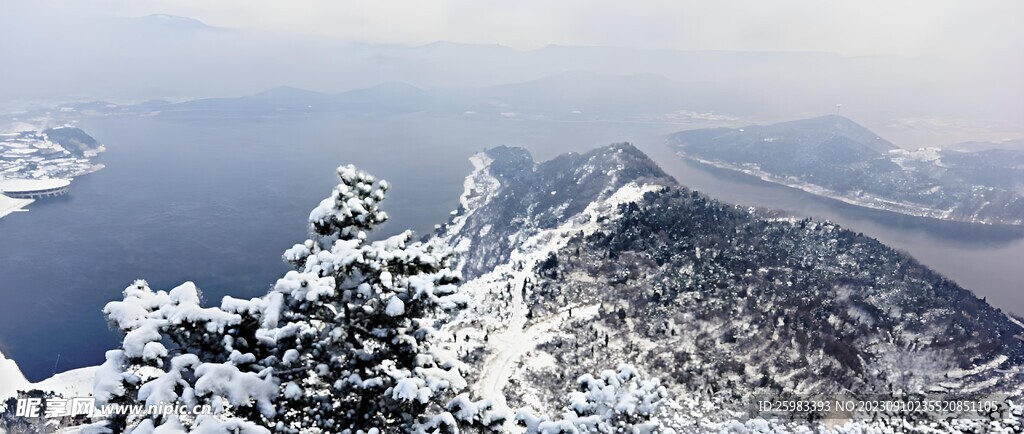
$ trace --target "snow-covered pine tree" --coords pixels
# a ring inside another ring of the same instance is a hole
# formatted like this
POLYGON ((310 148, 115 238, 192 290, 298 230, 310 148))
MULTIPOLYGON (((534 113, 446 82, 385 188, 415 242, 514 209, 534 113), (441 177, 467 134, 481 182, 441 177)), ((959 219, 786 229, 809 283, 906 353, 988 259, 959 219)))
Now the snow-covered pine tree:
POLYGON ((458 358, 430 345, 437 311, 462 309, 469 299, 456 293, 458 276, 447 267, 446 258, 421 243, 412 242, 411 231, 379 241, 367 242, 367 233, 388 218, 377 206, 386 196, 388 184, 350 166, 337 169, 341 184, 310 214, 311 238, 287 251, 284 256, 297 269, 284 275, 267 295, 246 301, 225 296, 220 308, 201 308, 198 289, 189 282, 168 292, 151 290, 143 280, 124 290, 124 301, 112 302, 104 309, 109 321, 126 334, 121 350, 107 352, 107 360, 97 375, 95 393, 100 403, 213 405, 217 415, 188 418, 155 416, 117 417, 93 427, 93 431, 148 433, 159 427, 173 432, 294 433, 405 433, 458 432, 460 427, 484 430, 499 427, 509 416, 492 408, 487 401, 471 401, 466 394, 451 396, 467 386, 458 358))
POLYGON ((446 258, 434 252, 430 245, 412 241, 412 233, 407 231, 381 241, 366 242, 367 232, 388 219, 378 206, 388 190, 388 184, 349 166, 337 169, 341 184, 310 214, 311 238, 287 251, 284 256, 297 269, 279 280, 270 296, 279 294, 283 304, 278 326, 262 332, 276 337, 280 358, 275 364, 275 374, 283 384, 279 403, 278 428, 288 432, 309 432, 320 429, 332 432, 457 432, 459 424, 483 427, 501 425, 506 416, 491 409, 487 402, 472 402, 462 395, 450 403, 442 399, 450 392, 466 388, 461 364, 455 357, 431 346, 430 337, 434 332, 435 312, 463 308, 469 299, 456 292, 459 276, 447 267, 446 258))
POLYGON ((521 409, 516 416, 517 422, 527 427, 527 433, 553 434, 597 433, 622 433, 639 434, 654 433, 660 425, 654 419, 668 394, 657 378, 647 379, 640 377, 635 367, 629 364, 620 364, 617 370, 604 370, 598 379, 587 373, 577 380, 578 390, 572 392, 567 395, 568 403, 561 419, 552 419, 546 416, 537 416, 529 409, 521 409))
POLYGON ((195 406, 208 405, 217 411, 217 416, 199 415, 115 414, 94 429, 116 432, 149 433, 158 428, 168 432, 210 432, 269 433, 264 423, 275 415, 273 403, 278 387, 269 369, 262 369, 251 354, 243 355, 231 349, 232 334, 243 321, 242 317, 217 308, 201 308, 199 290, 189 281, 167 292, 151 290, 145 281, 140 280, 125 289, 123 301, 110 302, 103 310, 109 322, 125 334, 121 349, 106 352, 106 361, 96 374, 94 393, 98 404, 195 406))

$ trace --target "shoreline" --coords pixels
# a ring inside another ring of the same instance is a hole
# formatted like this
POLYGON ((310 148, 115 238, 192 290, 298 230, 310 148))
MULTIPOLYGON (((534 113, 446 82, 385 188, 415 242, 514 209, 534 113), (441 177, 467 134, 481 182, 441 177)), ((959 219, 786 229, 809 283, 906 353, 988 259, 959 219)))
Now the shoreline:
POLYGON ((769 173, 747 167, 743 167, 717 161, 707 160, 690 155, 673 148, 676 156, 696 163, 743 174, 756 178, 762 181, 802 191, 809 194, 834 200, 850 205, 876 210, 890 212, 911 217, 926 218, 942 221, 990 226, 1000 226, 1021 227, 1024 222, 1011 222, 953 218, 949 217, 951 210, 938 210, 910 204, 896 202, 876 196, 867 196, 855 198, 835 193, 816 185, 796 182, 789 182, 769 173))

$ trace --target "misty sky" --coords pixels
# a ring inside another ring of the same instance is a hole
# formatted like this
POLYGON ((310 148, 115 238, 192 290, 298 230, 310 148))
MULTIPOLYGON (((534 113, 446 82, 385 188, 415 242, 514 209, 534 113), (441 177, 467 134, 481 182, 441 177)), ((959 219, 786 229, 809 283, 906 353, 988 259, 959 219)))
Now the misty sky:
MULTIPOLYGON (((0 57, 6 61, 0 73, 0 105, 7 101, 169 98, 241 95, 283 85, 335 92, 399 80, 421 86, 479 86, 532 80, 561 70, 542 70, 551 63, 504 65, 509 59, 465 51, 460 58, 438 56, 422 59, 408 53, 358 51, 351 43, 391 46, 415 46, 441 41, 493 45, 529 50, 555 45, 621 47, 634 49, 828 52, 854 58, 885 59, 884 63, 853 62, 834 79, 854 95, 871 95, 867 102, 881 109, 895 101, 919 101, 916 106, 942 105, 982 117, 996 115, 1024 123, 1024 20, 1024 2, 1017 0, 946 1, 733 0, 729 1, 491 0, 215 0, 6 0, 0 2, 0 57), (134 18, 163 13, 196 19, 225 32, 194 34, 134 18)), ((813 77, 815 71, 794 63, 791 71, 757 71, 756 62, 736 68, 755 75, 749 86, 768 86, 756 79, 789 73, 793 91, 812 92, 806 85, 808 77, 821 82, 815 92, 830 89, 829 77, 813 77)), ((694 79, 664 70, 632 70, 622 67, 623 58, 604 58, 600 73, 658 73, 675 80, 694 79)))
POLYGON ((374 43, 418 44, 441 41, 501 44, 525 50, 553 44, 617 46, 660 49, 775 50, 827 51, 847 55, 956 56, 964 59, 1009 56, 1024 52, 1024 2, 1009 0, 996 1, 784 0, 691 1, 527 0, 508 1, 482 0, 385 0, 363 1, 336 0, 302 1, 255 0, 129 0, 113 1, 81 0, 56 2, 40 1, 3 2, 5 21, 46 20, 58 16, 136 16, 163 13, 193 17, 212 25, 244 29, 275 30, 331 36, 347 40, 374 43))

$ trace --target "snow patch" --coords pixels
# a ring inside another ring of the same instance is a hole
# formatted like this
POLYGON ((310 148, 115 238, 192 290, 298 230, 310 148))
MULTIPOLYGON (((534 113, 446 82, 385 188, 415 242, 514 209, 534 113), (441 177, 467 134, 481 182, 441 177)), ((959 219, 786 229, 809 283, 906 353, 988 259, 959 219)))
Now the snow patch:
POLYGON ((405 311, 405 305, 403 301, 397 296, 392 296, 389 300, 385 309, 385 313, 389 316, 397 316, 404 315, 405 311))
POLYGON ((36 383, 29 382, 24 376, 15 362, 0 353, 0 401, 15 396, 18 391, 37 390, 48 391, 66 397, 86 397, 92 395, 93 381, 98 367, 94 366, 75 369, 60 373, 36 383))

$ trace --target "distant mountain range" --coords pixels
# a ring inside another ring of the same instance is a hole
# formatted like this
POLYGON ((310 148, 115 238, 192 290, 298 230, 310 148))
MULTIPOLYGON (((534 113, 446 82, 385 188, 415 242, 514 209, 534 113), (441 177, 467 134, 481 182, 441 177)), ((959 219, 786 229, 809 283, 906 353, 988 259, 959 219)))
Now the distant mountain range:
MULTIPOLYGON (((6 71, 10 79, 0 82, 0 98, 7 101, 63 100, 68 98, 136 100, 252 94, 282 84, 334 94, 391 82, 407 83, 422 89, 447 88, 462 92, 506 86, 537 81, 562 84, 545 92, 528 91, 520 97, 526 102, 549 101, 548 107, 582 111, 607 110, 615 105, 589 103, 612 99, 625 111, 631 107, 669 108, 777 119, 804 113, 818 113, 841 102, 849 113, 875 121, 915 115, 1006 117, 1008 104, 994 82, 980 86, 961 80, 920 81, 917 77, 932 75, 943 66, 932 61, 891 57, 849 57, 827 52, 775 52, 652 50, 615 47, 553 45, 525 51, 495 44, 472 44, 441 41, 422 45, 380 45, 348 42, 312 35, 216 27, 188 17, 161 14, 138 17, 84 17, 62 30, 78 35, 69 43, 41 38, 30 47, 24 44, 0 45, 0 58, 16 60, 18 67, 6 71), (77 59, 75 75, 63 73, 67 59, 77 59), (954 84, 965 91, 957 93, 941 92, 954 84)), ((998 70, 989 77, 994 80, 1008 74, 998 70)))
POLYGON ((331 94, 305 90, 286 86, 277 87, 253 95, 230 98, 219 98, 199 99, 156 107, 162 115, 195 115, 228 116, 249 114, 260 115, 288 114, 318 112, 331 112, 364 115, 382 115, 426 110, 435 100, 428 92, 414 86, 403 83, 386 83, 369 88, 350 91, 338 94, 331 94))
POLYGON ((694 105, 698 93, 681 84, 657 75, 612 75, 572 71, 521 83, 469 89, 436 88, 424 89, 403 82, 395 82, 339 93, 318 92, 287 86, 280 86, 255 94, 236 97, 206 98, 177 102, 155 100, 137 104, 121 105, 98 101, 67 104, 63 106, 64 113, 50 115, 74 116, 80 113, 105 115, 132 114, 138 115, 231 117, 236 116, 282 116, 315 113, 338 113, 358 116, 389 115, 417 112, 444 114, 575 120, 592 119, 645 119, 678 120, 687 116, 686 107, 694 105))
POLYGON ((671 136, 670 143, 682 156, 705 163, 746 173, 770 181, 862 206, 924 217, 978 223, 1024 225, 1024 151, 990 149, 981 151, 966 151, 925 148, 910 151, 901 149, 847 118, 831 115, 770 125, 753 125, 741 128, 719 128, 684 131, 671 136))
POLYGON ((1024 139, 1007 139, 1009 140, 993 141, 973 141, 958 143, 948 147, 951 149, 965 151, 1001 150, 1007 150, 1024 151, 1024 139))

